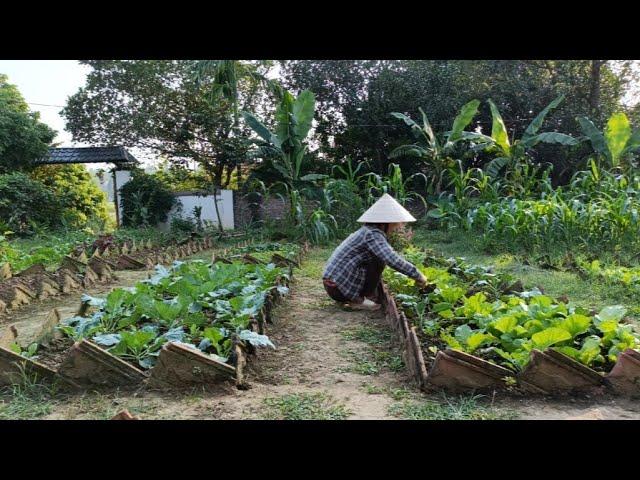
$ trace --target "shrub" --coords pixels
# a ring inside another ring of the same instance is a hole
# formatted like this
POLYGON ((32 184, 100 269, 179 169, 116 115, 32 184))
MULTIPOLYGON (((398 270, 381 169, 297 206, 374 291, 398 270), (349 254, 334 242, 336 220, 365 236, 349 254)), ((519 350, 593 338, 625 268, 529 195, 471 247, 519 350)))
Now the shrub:
POLYGON ((170 229, 171 233, 176 235, 185 234, 190 234, 196 231, 197 228, 195 223, 189 218, 183 218, 179 216, 172 216, 170 224, 170 229))
POLYGON ((159 223, 167 221, 168 213, 175 204, 176 200, 169 188, 162 182, 156 178, 141 171, 135 171, 130 181, 120 188, 121 197, 122 219, 123 226, 154 226, 159 223))
POLYGON ((105 194, 93 180, 90 174, 84 165, 72 164, 70 165, 48 165, 39 167, 31 173, 31 177, 43 183, 60 201, 63 211, 64 222, 70 227, 85 227, 93 221, 97 221, 103 225, 108 220, 107 209, 107 199, 105 194))
POLYGON ((152 175, 166 185, 173 191, 203 190, 208 188, 211 184, 211 180, 201 168, 197 171, 193 171, 181 165, 172 165, 165 161, 159 167, 152 175))
POLYGON ((50 228, 54 229, 60 227, 62 223, 62 205, 55 195, 41 183, 32 179, 24 173, 15 172, 10 174, 0 175, 0 220, 14 233, 18 235, 29 235, 41 228, 50 228))

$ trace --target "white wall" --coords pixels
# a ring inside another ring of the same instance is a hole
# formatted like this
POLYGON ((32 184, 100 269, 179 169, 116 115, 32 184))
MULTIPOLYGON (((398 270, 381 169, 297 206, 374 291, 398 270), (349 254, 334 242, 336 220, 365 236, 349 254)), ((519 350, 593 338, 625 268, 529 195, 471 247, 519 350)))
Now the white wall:
MULTIPOLYGON (((118 198, 117 205, 119 218, 122 223, 122 213, 120 197, 120 188, 127 183, 128 183, 131 178, 131 172, 127 170, 115 170, 116 181, 116 185, 118 190, 117 194, 118 198)), ((112 191, 113 193, 113 185, 111 185, 112 191)))
MULTIPOLYGON (((179 216, 183 218, 193 218, 193 209, 196 205, 202 207, 201 217, 203 221, 211 221, 216 227, 218 224, 213 195, 202 196, 189 194, 185 195, 178 194, 176 196, 183 209, 179 212, 176 206, 169 212, 167 221, 159 225, 160 229, 166 231, 170 228, 170 221, 173 216, 179 216)), ((218 208, 224 229, 234 229, 233 194, 232 190, 221 190, 218 196, 218 208)))

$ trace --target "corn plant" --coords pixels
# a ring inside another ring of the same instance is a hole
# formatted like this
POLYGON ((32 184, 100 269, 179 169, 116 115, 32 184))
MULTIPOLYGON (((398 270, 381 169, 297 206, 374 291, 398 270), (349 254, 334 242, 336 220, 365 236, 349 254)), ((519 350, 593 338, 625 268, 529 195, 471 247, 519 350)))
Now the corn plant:
POLYGON ((367 181, 365 188, 367 194, 367 202, 369 205, 374 203, 382 194, 387 193, 394 197, 400 204, 404 205, 412 199, 420 201, 426 209, 427 204, 423 196, 414 191, 411 191, 410 186, 414 179, 422 179, 425 183, 425 188, 428 184, 428 179, 422 172, 416 173, 404 179, 400 166, 393 163, 389 165, 388 175, 384 176, 371 172, 366 175, 367 181))

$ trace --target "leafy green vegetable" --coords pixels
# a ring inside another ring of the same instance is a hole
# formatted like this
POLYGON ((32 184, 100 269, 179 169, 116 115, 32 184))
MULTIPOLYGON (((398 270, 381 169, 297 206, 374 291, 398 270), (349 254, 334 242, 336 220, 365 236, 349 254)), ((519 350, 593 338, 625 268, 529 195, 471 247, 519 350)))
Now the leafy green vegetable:
MULTIPOLYGON (((268 337, 251 331, 250 326, 265 314, 265 305, 269 296, 276 290, 281 294, 289 293, 285 283, 289 278, 288 267, 278 267, 274 264, 248 264, 237 261, 230 263, 216 262, 212 264, 199 260, 176 262, 170 267, 157 266, 152 277, 126 289, 115 289, 104 298, 96 298, 85 295, 82 300, 93 308, 93 312, 84 317, 77 316, 65 320, 58 329, 74 339, 89 338, 112 353, 145 369, 153 366, 162 346, 168 342, 177 342, 197 348, 223 361, 228 361, 234 344, 242 341, 260 347, 275 347, 268 337)), ((272 243, 285 258, 296 256, 299 249, 272 243)), ((270 252, 267 247, 262 252, 270 252)))
POLYGON ((632 326, 621 323, 626 312, 623 306, 604 307, 596 316, 583 309, 546 296, 538 289, 517 293, 510 292, 507 287, 514 282, 510 276, 494 274, 489 268, 469 265, 462 259, 445 259, 427 251, 420 251, 412 246, 409 250, 411 256, 425 262, 418 269, 427 273, 432 286, 426 291, 420 291, 413 281, 395 272, 384 272, 384 277, 406 316, 420 328, 421 333, 431 340, 424 343, 437 348, 442 342, 451 348, 479 355, 486 359, 518 371, 527 365, 532 350, 553 348, 588 366, 602 368, 616 361, 618 355, 627 348, 638 349, 640 345, 640 336, 634 332, 632 326))

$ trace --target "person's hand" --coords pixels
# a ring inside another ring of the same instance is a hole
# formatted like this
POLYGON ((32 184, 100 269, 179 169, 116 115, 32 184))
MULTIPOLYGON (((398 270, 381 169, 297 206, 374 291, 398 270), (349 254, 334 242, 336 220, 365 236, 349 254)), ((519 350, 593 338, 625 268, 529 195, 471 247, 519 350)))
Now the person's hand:
POLYGON ((419 278, 414 281, 416 281, 416 285, 421 288, 427 285, 427 280, 425 276, 420 273, 420 277, 419 278))

